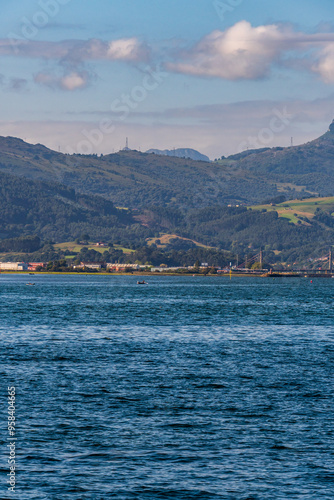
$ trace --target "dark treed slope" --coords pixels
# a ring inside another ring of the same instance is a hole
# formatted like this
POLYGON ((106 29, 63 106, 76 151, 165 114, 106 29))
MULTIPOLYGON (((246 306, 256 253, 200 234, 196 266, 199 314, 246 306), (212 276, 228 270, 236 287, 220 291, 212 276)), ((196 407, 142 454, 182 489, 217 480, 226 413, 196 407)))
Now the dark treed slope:
POLYGON ((95 196, 90 196, 78 193, 68 187, 58 184, 47 183, 43 181, 32 181, 12 175, 0 173, 0 239, 30 235, 37 235, 42 238, 62 241, 79 237, 85 232, 90 234, 92 238, 98 240, 102 237, 112 239, 126 237, 128 241, 137 241, 144 240, 150 233, 148 229, 140 225, 133 220, 131 215, 125 211, 116 209, 111 201, 95 196))
MULTIPOLYGON (((284 261, 307 260, 309 256, 318 256, 334 242, 334 219, 331 215, 334 209, 332 205, 324 206, 320 205, 313 218, 302 224, 291 224, 287 219, 279 218, 277 213, 258 210, 249 210, 245 207, 223 207, 219 206, 186 210, 162 207, 154 207, 135 212, 116 209, 111 202, 97 196, 90 196, 76 192, 72 189, 65 186, 38 181, 32 181, 12 175, 0 173, 0 240, 30 236, 38 236, 44 241, 72 241, 87 232, 93 240, 120 243, 124 246, 132 245, 136 247, 145 245, 147 239, 154 237, 159 238, 160 233, 168 233, 200 242, 206 245, 239 254, 241 256, 258 251, 262 246, 270 262, 284 261)), ((168 245, 167 251, 186 251, 196 246, 191 242, 173 238, 168 245)))
POLYGON ((157 208, 144 211, 145 220, 152 229, 173 233, 202 242, 208 245, 231 251, 240 255, 252 254, 262 248, 271 262, 288 261, 307 261, 308 257, 320 256, 322 251, 334 243, 334 218, 330 215, 334 209, 334 204, 326 209, 319 208, 314 217, 306 223, 296 225, 283 218, 279 218, 275 211, 270 212, 254 210, 249 210, 245 207, 212 207, 192 210, 185 213, 180 211, 166 208, 157 208))

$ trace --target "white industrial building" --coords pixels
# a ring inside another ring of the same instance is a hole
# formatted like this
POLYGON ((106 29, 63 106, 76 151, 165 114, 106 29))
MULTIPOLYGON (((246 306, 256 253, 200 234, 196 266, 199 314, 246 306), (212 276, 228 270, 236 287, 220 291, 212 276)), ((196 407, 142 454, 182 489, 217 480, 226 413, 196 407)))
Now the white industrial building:
POLYGON ((19 262, 0 262, 0 270, 3 271, 7 270, 8 271, 23 271, 28 270, 28 265, 27 263, 19 262))

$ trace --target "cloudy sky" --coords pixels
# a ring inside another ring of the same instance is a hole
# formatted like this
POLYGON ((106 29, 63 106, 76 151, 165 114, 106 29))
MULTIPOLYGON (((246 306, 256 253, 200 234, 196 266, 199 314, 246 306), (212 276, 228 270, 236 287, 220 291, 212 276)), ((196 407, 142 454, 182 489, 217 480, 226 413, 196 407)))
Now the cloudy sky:
POLYGON ((213 159, 249 148, 269 146, 287 146, 301 144, 324 133, 334 116, 334 0, 204 0, 15 0, 1 0, 0 37, 0 86, 1 100, 0 135, 16 136, 33 143, 42 143, 53 149, 69 153, 109 153, 124 147, 127 136, 130 148, 144 150, 151 148, 168 149, 183 147, 198 149, 213 159))

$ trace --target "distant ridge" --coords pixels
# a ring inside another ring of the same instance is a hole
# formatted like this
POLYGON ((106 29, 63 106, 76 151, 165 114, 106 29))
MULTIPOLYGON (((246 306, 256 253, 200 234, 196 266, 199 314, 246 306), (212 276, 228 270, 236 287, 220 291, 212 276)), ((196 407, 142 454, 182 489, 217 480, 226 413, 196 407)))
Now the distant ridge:
POLYGON ((164 154, 148 154, 133 150, 127 150, 112 154, 106 154, 100 157, 96 155, 64 154, 51 150, 40 144, 33 145, 12 137, 0 137, 0 173, 12 174, 28 179, 61 184, 87 195, 99 195, 113 202, 116 206, 137 209, 152 206, 188 210, 219 205, 253 205, 276 199, 284 195, 286 199, 293 199, 318 196, 323 197, 334 196, 334 121, 326 133, 317 139, 302 145, 289 147, 262 148, 258 150, 251 150, 212 162, 197 160, 205 157, 197 152, 196 160, 184 157, 193 149, 177 149, 164 154))
POLYGON ((210 160, 208 156, 202 154, 196 150, 189 148, 177 148, 179 149, 168 150, 150 149, 145 153, 149 154, 153 153, 159 155, 176 157, 181 158, 188 158, 197 161, 203 161, 210 162, 210 160))

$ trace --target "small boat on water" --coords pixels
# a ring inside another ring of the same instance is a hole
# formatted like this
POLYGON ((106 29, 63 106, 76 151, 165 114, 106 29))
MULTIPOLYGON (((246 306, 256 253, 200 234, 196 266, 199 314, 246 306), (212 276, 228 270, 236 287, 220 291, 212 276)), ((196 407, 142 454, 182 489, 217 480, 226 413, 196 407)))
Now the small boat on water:
POLYGON ((26 286, 34 286, 35 284, 36 283, 32 283, 28 282, 30 283, 26 283, 26 286))
POLYGON ((137 284, 140 285, 147 285, 148 283, 143 280, 144 281, 137 281, 137 284))

